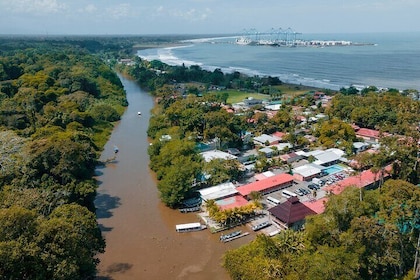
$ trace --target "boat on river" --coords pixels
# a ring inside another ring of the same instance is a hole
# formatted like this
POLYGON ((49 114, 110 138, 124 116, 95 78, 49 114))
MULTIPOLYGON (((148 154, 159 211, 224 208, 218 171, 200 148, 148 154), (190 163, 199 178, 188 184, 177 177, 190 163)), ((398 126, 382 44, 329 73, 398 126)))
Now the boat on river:
POLYGON ((195 207, 181 208, 178 210, 182 213, 184 213, 197 212, 201 210, 201 207, 199 206, 195 207))
POLYGON ((220 236, 220 240, 223 241, 231 239, 240 235, 241 235, 242 231, 240 230, 232 232, 231 233, 222 235, 220 236))
POLYGON ((241 230, 227 234, 223 235, 220 236, 220 241, 224 242, 224 243, 240 238, 248 235, 250 233, 246 232, 243 232, 243 234, 241 230))
POLYGON ((253 231, 257 231, 266 227, 270 226, 272 224, 268 221, 264 221, 266 222, 263 222, 253 226, 252 229, 253 231))
POLYGON ((201 225, 203 224, 196 222, 198 223, 194 223, 178 224, 176 226, 176 231, 181 233, 184 232, 200 231, 208 227, 205 226, 207 225, 201 225))

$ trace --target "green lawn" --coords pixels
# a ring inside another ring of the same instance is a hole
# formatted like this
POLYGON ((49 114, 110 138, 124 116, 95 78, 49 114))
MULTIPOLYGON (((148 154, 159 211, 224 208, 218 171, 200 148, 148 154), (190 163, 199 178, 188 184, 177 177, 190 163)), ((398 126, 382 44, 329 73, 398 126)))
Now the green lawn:
POLYGON ((248 92, 230 89, 228 90, 224 90, 221 92, 226 92, 230 95, 229 96, 227 100, 227 103, 234 104, 232 103, 237 103, 241 102, 248 97, 252 97, 256 99, 268 99, 270 95, 260 94, 256 92, 248 92))
MULTIPOLYGON (((266 100, 270 99, 270 95, 262 94, 255 92, 250 92, 242 91, 234 89, 228 89, 221 92, 227 92, 229 95, 227 102, 231 104, 241 102, 245 99, 249 97, 254 97, 252 98, 266 100)), ((284 84, 280 85, 271 87, 278 90, 290 99, 291 98, 295 98, 308 92, 309 91, 314 91, 318 89, 306 86, 290 84, 284 84)))

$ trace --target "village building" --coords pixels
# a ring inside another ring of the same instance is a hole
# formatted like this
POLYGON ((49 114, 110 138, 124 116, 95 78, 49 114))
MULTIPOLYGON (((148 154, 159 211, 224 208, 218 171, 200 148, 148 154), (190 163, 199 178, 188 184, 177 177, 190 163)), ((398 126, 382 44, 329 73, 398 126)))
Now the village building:
POLYGON ((228 153, 232 155, 233 155, 237 156, 241 153, 239 149, 235 148, 229 148, 225 151, 228 153))
POLYGON ((379 142, 380 137, 380 133, 378 130, 374 130, 365 128, 361 128, 356 131, 355 132, 357 137, 363 138, 366 141, 377 142, 375 143, 379 142))
POLYGON ((273 133, 272 136, 276 137, 280 140, 278 141, 283 141, 283 139, 287 134, 288 133, 277 131, 273 133))
POLYGON ((296 152, 292 152, 287 154, 281 155, 280 154, 280 159, 284 162, 288 163, 292 163, 298 161, 302 159, 302 156, 296 153, 296 152))
POLYGON ((298 153, 306 158, 313 156, 315 159, 314 163, 319 165, 328 166, 335 164, 341 161, 345 162, 348 160, 344 158, 343 157, 345 153, 345 152, 339 149, 335 148, 331 148, 324 151, 322 150, 316 150, 308 152, 299 151, 298 153))
POLYGON ((286 149, 286 148, 288 149, 292 149, 293 147, 293 145, 292 144, 287 142, 288 143, 279 143, 272 146, 275 147, 276 147, 278 151, 282 151, 286 149))
POLYGON ((261 134, 263 135, 257 136, 253 138, 254 144, 261 146, 266 146, 266 144, 271 145, 279 144, 279 143, 281 139, 280 139, 277 137, 265 134, 261 134))
POLYGON ((309 181, 313 179, 322 175, 322 171, 326 168, 322 166, 314 163, 309 163, 292 169, 293 176, 296 180, 303 181, 309 181))
POLYGON ((294 177, 289 174, 284 173, 274 176, 258 181, 237 187, 238 192, 246 199, 250 199, 249 194, 254 191, 259 192, 263 195, 268 194, 272 192, 292 186, 294 177))
POLYGON ((235 196, 228 197, 221 199, 216 200, 215 203, 219 206, 221 210, 225 210, 237 208, 244 206, 250 203, 250 202, 240 195, 233 195, 235 196))
POLYGON ((229 153, 218 150, 209 150, 211 151, 207 151, 200 153, 200 154, 206 162, 209 162, 214 159, 219 159, 228 160, 237 159, 237 156, 233 155, 229 153))
POLYGON ((245 106, 250 107, 257 105, 259 105, 263 103, 263 100, 259 99, 256 99, 252 97, 249 97, 243 100, 243 101, 245 105, 245 106))
POLYGON ((268 178, 271 177, 275 176, 276 174, 271 171, 266 171, 266 172, 255 174, 254 177, 256 181, 260 181, 268 178))
POLYGON ((323 197, 323 198, 316 200, 309 200, 301 202, 305 205, 305 206, 309 208, 317 214, 320 214, 324 212, 325 210, 325 204, 327 203, 328 199, 328 197, 323 197))
POLYGON ((259 153, 263 153, 267 158, 271 158, 274 154, 277 151, 271 147, 273 146, 269 146, 269 147, 260 148, 258 151, 259 153))
POLYGON ((358 188, 369 189, 373 189, 377 187, 377 181, 389 179, 390 175, 389 171, 391 170, 391 166, 387 166, 382 175, 381 172, 375 173, 370 170, 366 170, 356 175, 348 177, 330 186, 324 188, 325 191, 331 193, 335 194, 339 194, 343 192, 345 188, 352 186, 358 188))
POLYGON ((287 201, 276 206, 268 210, 274 219, 274 221, 284 229, 288 229, 290 228, 295 230, 299 230, 303 227, 306 217, 310 215, 315 215, 316 212, 307 207, 305 204, 301 203, 297 197, 289 197, 287 201))
POLYGON ((370 145, 364 142, 354 142, 353 145, 353 152, 356 154, 360 153, 367 150, 368 148, 369 150, 370 145))
POLYGON ((352 126, 355 130, 356 136, 365 140, 366 142, 371 143, 378 143, 381 137, 384 136, 388 136, 391 134, 387 133, 382 133, 378 130, 376 130, 365 128, 360 128, 356 126, 352 126))
POLYGON ((231 182, 227 182, 218 185, 202 189, 198 191, 200 194, 203 201, 215 200, 222 199, 224 198, 233 196, 237 194, 238 192, 236 189, 235 185, 231 182))

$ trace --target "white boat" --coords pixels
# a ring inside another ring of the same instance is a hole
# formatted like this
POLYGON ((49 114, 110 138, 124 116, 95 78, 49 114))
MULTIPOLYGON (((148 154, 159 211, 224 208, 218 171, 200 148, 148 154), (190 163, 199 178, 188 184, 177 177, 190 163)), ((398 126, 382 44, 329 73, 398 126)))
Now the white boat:
POLYGON ((237 236, 241 235, 242 231, 240 229, 239 231, 235 231, 231 233, 223 235, 220 236, 220 240, 223 241, 228 240, 237 236))
POLYGON ((257 231, 266 227, 270 226, 271 224, 271 223, 267 221, 262 223, 261 223, 254 226, 252 228, 253 231, 257 231))
POLYGON ((198 223, 194 223, 180 224, 176 225, 176 231, 179 232, 187 232, 196 231, 200 231, 206 228, 206 225, 203 225, 197 222, 198 223))

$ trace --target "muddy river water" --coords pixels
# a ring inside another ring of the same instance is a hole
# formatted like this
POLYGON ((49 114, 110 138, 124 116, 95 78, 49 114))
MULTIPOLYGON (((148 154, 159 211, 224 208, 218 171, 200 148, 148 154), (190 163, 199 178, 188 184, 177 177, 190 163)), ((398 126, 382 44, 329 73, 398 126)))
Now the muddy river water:
POLYGON ((175 224, 198 222, 197 214, 193 213, 183 214, 165 207, 159 200, 156 182, 148 166, 149 160, 147 149, 149 145, 146 134, 150 115, 150 110, 154 105, 153 98, 133 81, 120 77, 126 91, 129 105, 120 122, 115 128, 100 158, 104 160, 114 157, 114 147, 117 146, 119 150, 114 161, 101 168, 97 168, 98 193, 95 203, 97 210, 98 220, 107 244, 105 253, 98 256, 100 260, 97 279, 192 279, 197 280, 204 279, 229 279, 228 275, 221 265, 221 257, 226 250, 237 247, 250 241, 253 237, 249 236, 227 243, 220 243, 218 234, 211 234, 208 230, 186 233, 176 233, 175 224))

